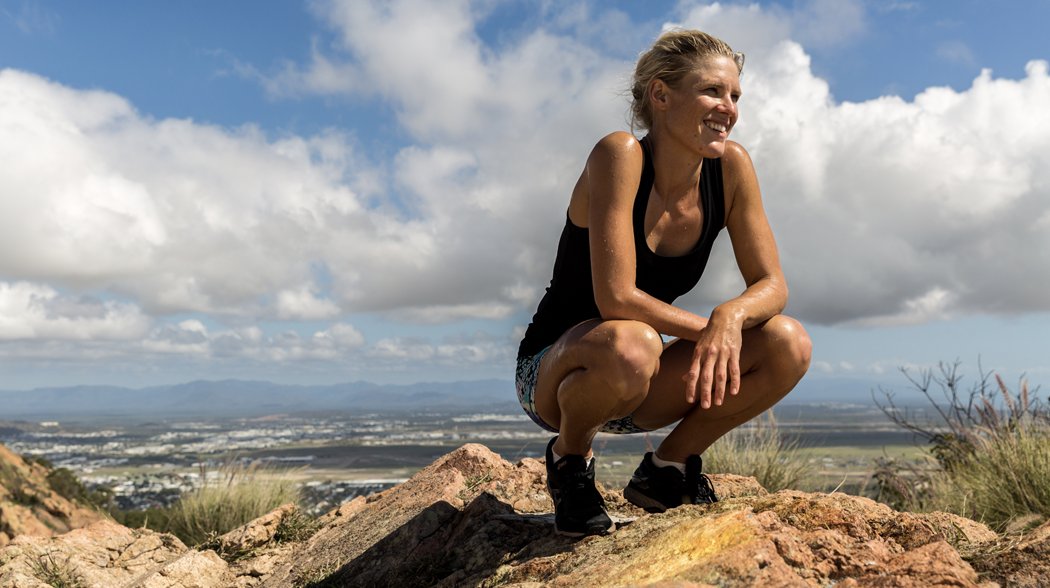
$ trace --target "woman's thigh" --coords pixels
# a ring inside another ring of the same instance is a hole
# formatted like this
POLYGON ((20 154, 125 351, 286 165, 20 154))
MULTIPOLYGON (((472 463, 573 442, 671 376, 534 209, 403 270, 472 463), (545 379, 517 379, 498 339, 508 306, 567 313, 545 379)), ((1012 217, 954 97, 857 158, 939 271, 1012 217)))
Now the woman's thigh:
MULTIPOLYGON (((651 372, 655 372, 662 349, 662 343, 659 334, 647 324, 636 321, 591 319, 574 326, 561 336, 544 355, 540 363, 534 394, 536 411, 545 422, 557 428, 561 420, 561 411, 558 399, 559 390, 567 378, 578 376, 581 371, 589 371, 593 374, 601 374, 607 380, 616 381, 620 374, 629 374, 639 371, 637 367, 652 364, 651 372)), ((604 394, 607 390, 595 389, 593 393, 604 394)), ((580 392, 587 393, 592 390, 588 389, 580 392)))
MULTIPOLYGON (((654 429, 669 425, 679 420, 698 405, 686 402, 684 376, 691 367, 695 344, 691 341, 679 339, 668 343, 660 359, 661 365, 660 370, 653 378, 648 395, 633 415, 634 422, 643 428, 654 429)), ((795 320, 783 315, 778 315, 763 323, 743 331, 740 358, 740 371, 743 382, 740 391, 735 397, 726 395, 724 403, 704 410, 714 419, 738 412, 743 404, 749 404, 751 399, 748 395, 756 392, 743 384, 752 384, 752 373, 759 366, 784 353, 793 343, 790 339, 802 337, 808 346, 808 337, 795 320)))

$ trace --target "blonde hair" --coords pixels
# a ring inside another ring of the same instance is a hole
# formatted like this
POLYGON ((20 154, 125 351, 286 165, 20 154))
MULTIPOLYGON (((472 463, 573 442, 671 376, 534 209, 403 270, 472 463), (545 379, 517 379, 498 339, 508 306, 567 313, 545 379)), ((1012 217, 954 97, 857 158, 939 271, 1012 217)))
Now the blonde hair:
POLYGON ((720 39, 698 30, 682 29, 674 29, 664 33, 659 37, 651 48, 640 56, 635 69, 631 91, 631 128, 639 127, 648 131, 653 123, 648 89, 653 80, 662 80, 674 89, 686 74, 695 69, 700 61, 712 56, 724 56, 733 59, 742 74, 744 55, 734 51, 729 45, 720 39))

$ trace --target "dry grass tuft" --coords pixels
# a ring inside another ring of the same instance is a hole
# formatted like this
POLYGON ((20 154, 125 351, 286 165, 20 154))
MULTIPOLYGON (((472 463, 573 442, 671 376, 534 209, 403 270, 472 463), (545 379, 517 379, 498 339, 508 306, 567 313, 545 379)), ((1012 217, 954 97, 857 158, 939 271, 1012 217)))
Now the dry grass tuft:
POLYGON ((783 489, 795 488, 813 472, 808 460, 799 455, 799 445, 796 440, 783 438, 772 411, 767 412, 723 436, 704 453, 704 464, 707 471, 713 473, 730 473, 755 477, 762 486, 771 492, 783 489))

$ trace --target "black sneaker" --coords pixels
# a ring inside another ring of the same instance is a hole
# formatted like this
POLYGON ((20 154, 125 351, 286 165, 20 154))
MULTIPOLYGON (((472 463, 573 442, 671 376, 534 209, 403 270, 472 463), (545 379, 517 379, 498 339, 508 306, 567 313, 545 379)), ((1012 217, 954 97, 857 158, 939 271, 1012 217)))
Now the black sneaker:
POLYGON ((657 467, 652 461, 653 452, 647 452, 623 493, 626 500, 648 512, 657 513, 685 504, 698 504, 713 503, 718 501, 710 478, 701 472, 702 462, 700 455, 692 455, 687 458, 685 476, 674 466, 657 467))
POLYGON ((555 506, 555 529, 558 534, 575 537, 608 533, 614 529, 614 524, 605 509, 605 503, 595 486, 594 460, 587 461, 584 457, 577 455, 565 455, 554 464, 552 449, 557 437, 548 442, 546 453, 547 486, 555 506))

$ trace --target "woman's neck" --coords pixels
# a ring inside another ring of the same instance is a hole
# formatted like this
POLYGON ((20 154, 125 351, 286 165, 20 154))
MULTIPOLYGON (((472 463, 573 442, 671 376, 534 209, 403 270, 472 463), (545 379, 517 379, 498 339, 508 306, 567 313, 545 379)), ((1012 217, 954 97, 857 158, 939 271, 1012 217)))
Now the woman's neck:
POLYGON ((676 142, 675 138, 664 133, 650 131, 649 138, 653 160, 654 178, 654 188, 669 207, 684 199, 695 202, 703 160, 702 155, 688 150, 676 142))

